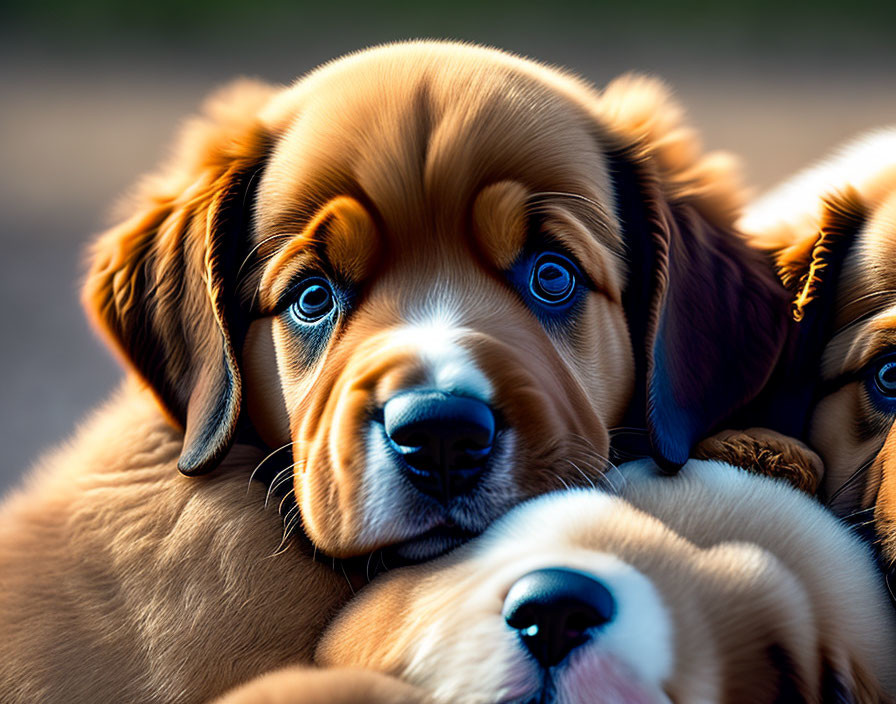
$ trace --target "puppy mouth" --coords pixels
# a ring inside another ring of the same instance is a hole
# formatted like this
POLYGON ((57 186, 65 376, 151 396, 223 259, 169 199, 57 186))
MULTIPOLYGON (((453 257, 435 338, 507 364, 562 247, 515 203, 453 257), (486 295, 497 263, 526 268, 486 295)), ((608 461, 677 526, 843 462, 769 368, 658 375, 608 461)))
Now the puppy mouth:
MULTIPOLYGON (((460 493, 429 491, 414 484, 412 476, 425 473, 419 468, 415 468, 390 442, 383 424, 374 418, 369 425, 370 441, 368 459, 372 477, 385 476, 393 477, 391 484, 379 488, 379 505, 388 507, 380 521, 387 524, 397 539, 377 549, 388 568, 418 563, 443 555, 478 535, 512 503, 506 498, 512 491, 512 481, 503 469, 509 462, 514 450, 512 432, 503 429, 496 433, 489 458, 475 471, 479 476, 460 493)), ((426 476, 434 482, 448 483, 452 480, 439 468, 433 468, 426 476)), ((453 468, 453 477, 464 473, 457 468, 453 468)))
POLYGON ((383 550, 383 556, 390 568, 410 565, 429 560, 442 555, 458 547, 478 535, 478 533, 461 527, 448 520, 447 521, 407 540, 391 545, 383 550))
POLYGON ((655 704, 668 699, 665 693, 653 692, 643 686, 630 668, 614 656, 605 654, 596 658, 593 654, 578 652, 558 665, 540 672, 540 686, 522 695, 506 699, 501 704, 556 704, 560 702, 593 702, 597 704, 617 704, 621 702, 628 704, 655 704))

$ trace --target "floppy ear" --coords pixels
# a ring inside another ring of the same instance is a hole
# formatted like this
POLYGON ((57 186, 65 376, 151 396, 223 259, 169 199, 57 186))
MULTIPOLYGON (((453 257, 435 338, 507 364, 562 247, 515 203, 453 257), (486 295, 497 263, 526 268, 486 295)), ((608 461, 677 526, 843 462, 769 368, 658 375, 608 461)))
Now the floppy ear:
POLYGON ((720 154, 701 155, 693 131, 682 126, 680 112, 660 83, 645 78, 625 77, 609 85, 599 103, 600 121, 609 132, 610 156, 617 212, 622 225, 630 269, 624 298, 636 353, 636 375, 643 398, 632 405, 646 421, 656 462, 668 470, 675 470, 687 460, 694 443, 756 395, 771 375, 784 341, 787 312, 786 294, 763 255, 748 247, 733 227, 742 196, 730 158, 720 154))
POLYGON ((817 199, 818 213, 800 218, 800 226, 771 224, 766 231, 750 232, 751 243, 756 247, 767 251, 774 261, 780 278, 789 292, 791 317, 795 327, 774 377, 763 395, 763 402, 760 410, 763 426, 796 438, 806 438, 811 406, 824 391, 818 372, 825 347, 832 336, 836 310, 838 286, 845 261, 867 218, 867 207, 855 189, 846 188, 817 199))
POLYGON ((241 381, 235 355, 234 326, 233 279, 247 236, 247 189, 262 164, 270 139, 257 114, 273 93, 274 87, 240 80, 209 100, 202 116, 187 124, 170 163, 142 184, 129 208, 130 218, 103 234, 90 251, 90 265, 82 299, 92 320, 123 358, 149 385, 172 420, 185 429, 185 441, 178 465, 183 474, 194 475, 212 470, 231 444, 240 407, 241 381))

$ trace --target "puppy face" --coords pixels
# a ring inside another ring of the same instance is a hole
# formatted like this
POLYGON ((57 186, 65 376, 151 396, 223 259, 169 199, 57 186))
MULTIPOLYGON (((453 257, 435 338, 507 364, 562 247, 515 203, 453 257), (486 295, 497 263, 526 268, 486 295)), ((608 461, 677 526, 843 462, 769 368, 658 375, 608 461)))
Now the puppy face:
POLYGON ((813 340, 811 345, 802 345, 815 355, 820 381, 814 392, 816 400, 806 434, 811 445, 821 454, 826 468, 821 492, 837 513, 860 525, 872 528, 890 562, 896 559, 896 400, 896 271, 890 264, 896 256, 896 131, 884 131, 853 143, 833 159, 801 175, 757 203, 743 221, 761 245, 774 249, 782 272, 794 293, 804 338, 813 340))
POLYGON ((594 481, 606 466, 613 426, 635 427, 667 468, 683 464, 694 441, 763 385, 779 350, 782 294, 763 264, 730 230, 737 194, 724 159, 703 157, 659 85, 636 79, 619 80, 601 95, 562 73, 490 49, 417 42, 374 49, 332 63, 285 90, 243 85, 226 94, 188 131, 174 162, 140 197, 136 215, 99 241, 86 294, 87 306, 186 432, 179 468, 189 475, 211 470, 242 426, 291 455, 273 484, 292 485, 296 520, 319 548, 334 556, 353 556, 389 546, 404 560, 428 558, 479 532, 516 502, 564 485, 594 481), (735 351, 745 361, 733 380, 728 372, 735 351))
MULTIPOLYGON (((274 447, 294 442, 295 490, 308 535, 330 553, 351 554, 402 542, 402 556, 419 559, 443 551, 455 537, 480 532, 489 521, 522 499, 559 486, 552 468, 567 459, 561 478, 584 472, 593 477, 603 469, 609 450, 608 428, 619 423, 634 386, 633 354, 621 298, 624 273, 619 225, 600 203, 608 203, 608 167, 585 121, 545 88, 517 75, 504 86, 514 97, 492 94, 494 79, 465 66, 450 80, 428 80, 418 67, 386 55, 351 70, 343 68, 311 79, 301 118, 274 148, 257 192, 256 239, 263 244, 258 291, 261 336, 269 336, 282 394, 249 394, 250 412, 274 418, 281 403, 282 425, 266 439, 274 447), (378 99, 386 66, 399 73, 389 82, 389 101, 378 99), (498 132, 507 124, 516 126, 496 145, 498 132)), ((259 354, 254 338, 245 357, 259 354)))
POLYGON ((878 701, 896 675, 886 653, 896 631, 868 552, 836 520, 810 500, 780 483, 716 463, 694 461, 674 480, 649 476, 657 470, 644 463, 629 474, 624 499, 589 490, 559 493, 537 499, 511 512, 481 538, 440 561, 389 573, 368 585, 332 625, 317 651, 320 663, 369 667, 396 675, 432 692, 437 702, 716 702, 831 701, 840 696, 859 701, 878 701), (825 566, 834 554, 850 566, 845 575, 832 574, 825 566), (852 594, 846 610, 826 611, 842 601, 842 593, 852 594))

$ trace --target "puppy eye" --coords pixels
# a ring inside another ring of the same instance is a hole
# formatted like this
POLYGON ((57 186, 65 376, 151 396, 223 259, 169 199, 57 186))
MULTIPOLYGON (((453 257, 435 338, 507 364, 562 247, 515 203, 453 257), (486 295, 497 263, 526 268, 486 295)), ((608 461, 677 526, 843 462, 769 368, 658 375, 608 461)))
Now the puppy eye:
POLYGON ((874 383, 877 390, 880 394, 889 398, 896 398, 896 359, 891 358, 879 361, 874 369, 874 383))
POLYGON ((290 312, 294 319, 302 323, 314 323, 326 317, 335 307, 336 303, 334 294, 331 285, 326 279, 315 277, 304 280, 300 283, 296 291, 296 298, 290 306, 290 312))
POLYGON ((570 300, 576 288, 576 269, 574 264, 564 256, 554 253, 543 253, 536 258, 532 266, 529 284, 530 292, 539 300, 550 305, 558 305, 570 300))

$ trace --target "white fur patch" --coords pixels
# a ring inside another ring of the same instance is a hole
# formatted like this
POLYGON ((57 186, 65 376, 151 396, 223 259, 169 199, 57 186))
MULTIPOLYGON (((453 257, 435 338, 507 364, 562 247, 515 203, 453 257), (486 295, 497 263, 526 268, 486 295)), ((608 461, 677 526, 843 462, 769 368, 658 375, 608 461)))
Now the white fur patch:
POLYGON ((610 591, 616 602, 616 612, 612 620, 602 628, 589 647, 611 654, 623 661, 638 675, 641 682, 659 690, 666 679, 672 675, 674 662, 671 619, 658 593, 650 580, 634 568, 610 555, 594 554, 588 559, 588 571, 602 582, 610 591))
POLYGON ((427 530, 435 524, 437 517, 434 511, 427 511, 425 505, 415 505, 411 511, 411 503, 421 500, 403 478, 386 446, 382 426, 376 423, 369 423, 366 429, 366 452, 361 504, 363 515, 361 542, 372 546, 402 541, 427 530))
POLYGON ((460 318, 457 307, 448 296, 435 294, 424 307, 408 315, 408 323, 393 332, 393 341, 396 345, 417 350, 426 374, 424 387, 479 399, 484 402, 491 402, 493 391, 490 381, 478 367, 471 353, 459 344, 459 340, 472 330, 459 324, 460 318))

